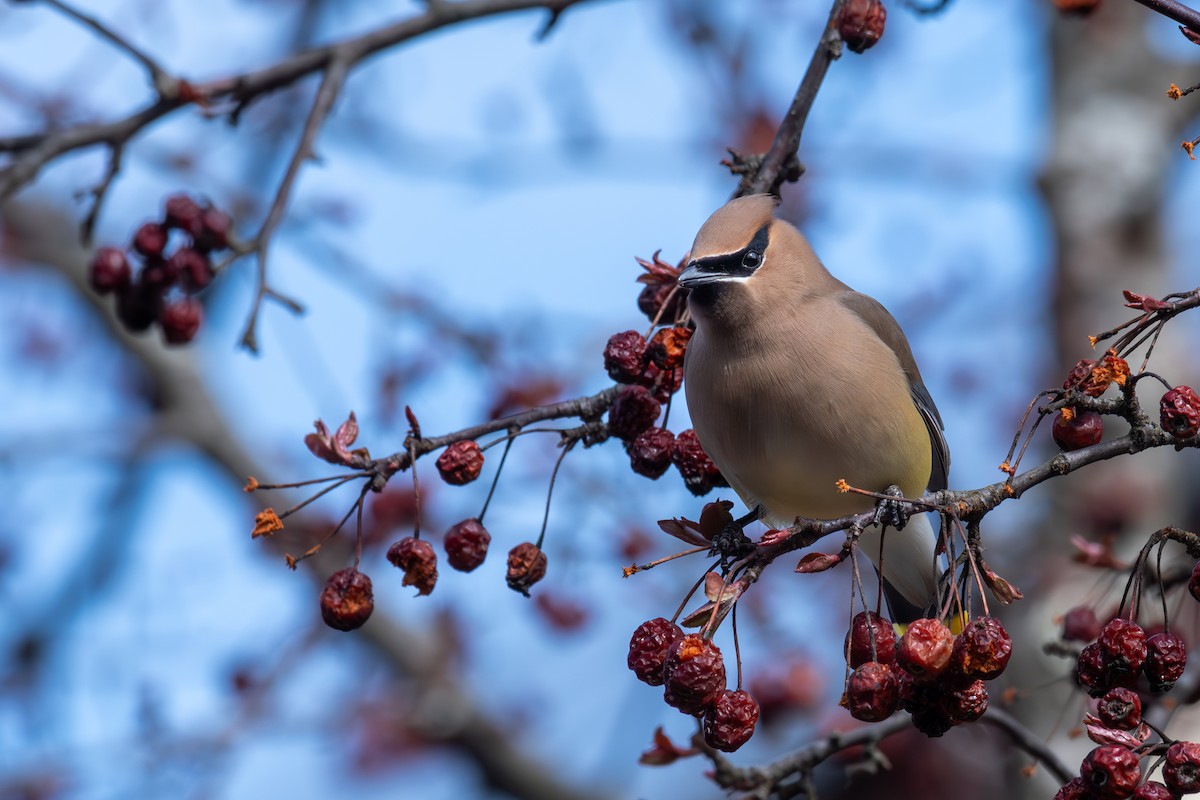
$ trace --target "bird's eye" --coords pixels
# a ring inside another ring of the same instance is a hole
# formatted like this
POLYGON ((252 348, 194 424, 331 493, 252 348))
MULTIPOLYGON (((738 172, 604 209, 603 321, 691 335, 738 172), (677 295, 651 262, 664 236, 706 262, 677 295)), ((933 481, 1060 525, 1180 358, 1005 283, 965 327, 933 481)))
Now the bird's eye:
POLYGON ((752 249, 746 252, 742 259, 742 266, 752 270, 757 268, 762 262, 762 256, 760 252, 752 249))

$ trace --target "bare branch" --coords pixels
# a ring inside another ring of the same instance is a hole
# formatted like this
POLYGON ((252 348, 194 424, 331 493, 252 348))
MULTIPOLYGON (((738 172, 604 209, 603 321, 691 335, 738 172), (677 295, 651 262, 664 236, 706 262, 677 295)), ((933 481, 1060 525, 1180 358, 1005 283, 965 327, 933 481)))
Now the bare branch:
POLYGON ((1066 784, 1075 776, 1076 772, 1068 769, 1048 746, 1044 740, 1037 736, 1012 715, 994 706, 989 708, 982 720, 1001 730, 1008 735, 1014 744, 1046 766, 1060 784, 1066 784))
POLYGON ((1193 9, 1174 0, 1135 0, 1154 11, 1175 21, 1195 32, 1200 33, 1200 13, 1193 9))

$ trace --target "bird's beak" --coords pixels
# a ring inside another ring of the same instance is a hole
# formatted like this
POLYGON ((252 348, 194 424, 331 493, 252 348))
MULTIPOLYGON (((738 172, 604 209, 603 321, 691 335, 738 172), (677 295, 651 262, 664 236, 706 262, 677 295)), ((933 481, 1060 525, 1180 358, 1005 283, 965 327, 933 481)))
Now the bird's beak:
POLYGON ((706 271, 695 262, 691 262, 678 276, 678 284, 687 289, 692 289, 700 286, 727 281, 730 277, 728 273, 717 271, 706 271))

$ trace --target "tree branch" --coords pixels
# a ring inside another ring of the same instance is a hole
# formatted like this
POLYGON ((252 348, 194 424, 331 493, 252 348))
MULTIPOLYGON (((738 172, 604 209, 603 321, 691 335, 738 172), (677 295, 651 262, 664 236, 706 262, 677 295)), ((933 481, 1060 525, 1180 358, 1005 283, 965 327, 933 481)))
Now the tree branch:
POLYGON ((1179 23, 1195 32, 1200 33, 1200 15, 1197 11, 1174 0, 1135 0, 1150 9, 1179 23))

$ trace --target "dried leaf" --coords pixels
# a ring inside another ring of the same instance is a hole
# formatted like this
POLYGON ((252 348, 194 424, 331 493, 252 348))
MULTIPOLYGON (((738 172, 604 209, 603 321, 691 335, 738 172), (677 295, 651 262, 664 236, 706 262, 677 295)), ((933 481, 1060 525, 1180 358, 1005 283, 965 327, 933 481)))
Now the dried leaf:
POLYGON ((730 512, 733 506, 732 501, 718 500, 705 505, 700 516, 699 529, 701 535, 710 542, 723 531, 726 526, 735 521, 730 512))
POLYGON ((1117 745, 1131 750, 1140 746, 1142 742, 1130 732, 1104 727, 1097 718, 1089 714, 1085 719, 1084 724, 1089 738, 1094 742, 1100 745, 1117 745))
POLYGON ((698 524, 685 518, 658 520, 659 528, 670 535, 693 546, 706 546, 711 543, 700 535, 698 524))
POLYGON ((842 562, 843 556, 839 554, 830 554, 814 552, 804 555, 796 567, 795 572, 800 573, 816 573, 825 571, 834 567, 842 562))
POLYGON ((278 531, 283 529, 284 525, 282 521, 275 511, 271 508, 267 508, 256 515, 254 528, 252 532, 252 540, 262 536, 269 536, 278 531))
POLYGON ((641 754, 639 764, 650 766, 662 766, 671 764, 680 758, 696 755, 698 751, 693 748, 684 749, 677 746, 668 738, 660 725, 655 730, 652 747, 641 754))
POLYGON ((1002 605, 1010 605, 1016 600, 1023 599, 1023 595, 1019 589, 1008 581, 1000 576, 984 563, 981 565, 984 583, 990 588, 993 594, 1002 605))

